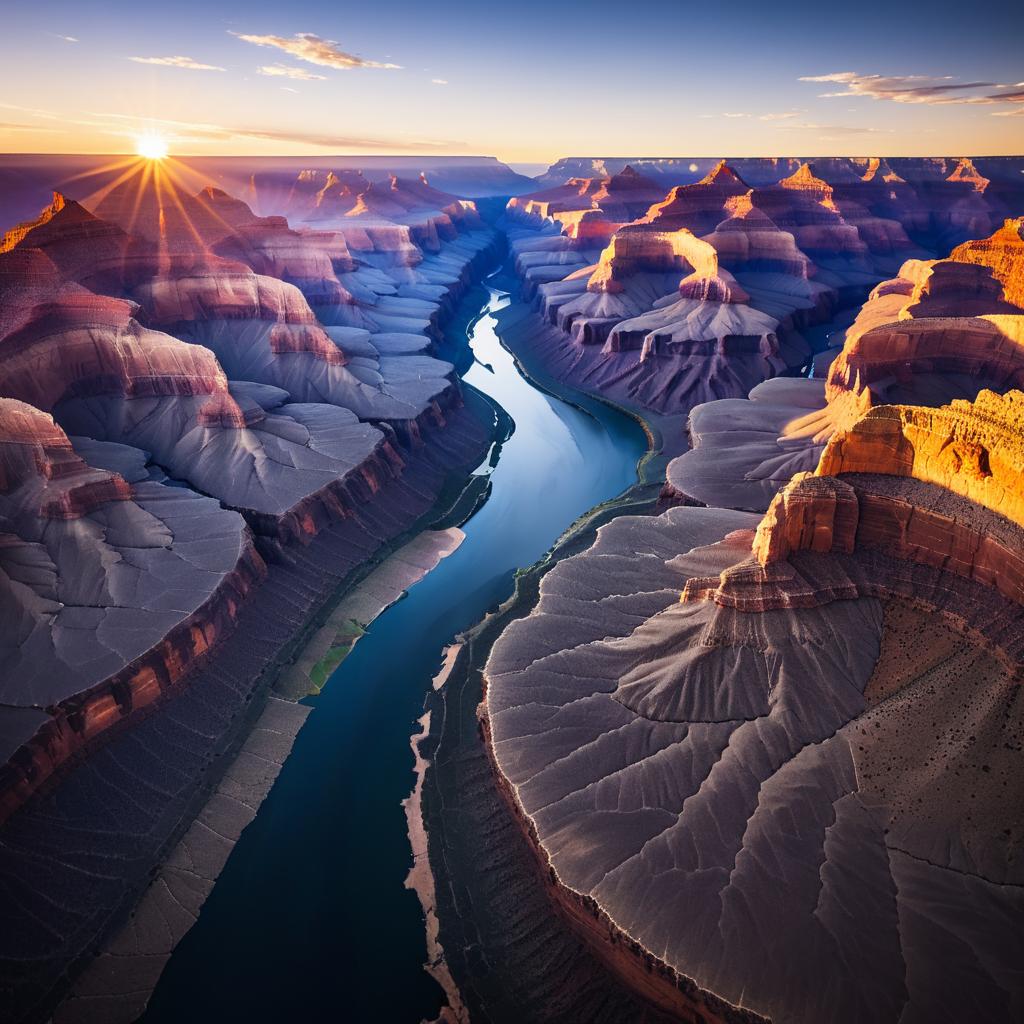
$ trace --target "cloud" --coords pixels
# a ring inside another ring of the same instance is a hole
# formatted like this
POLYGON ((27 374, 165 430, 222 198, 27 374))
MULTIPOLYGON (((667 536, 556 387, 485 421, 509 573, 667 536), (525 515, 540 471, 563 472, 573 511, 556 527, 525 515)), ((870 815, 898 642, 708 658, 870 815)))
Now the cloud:
POLYGON ((298 33, 290 38, 272 35, 255 35, 230 32, 243 41, 259 46, 276 48, 296 58, 312 64, 343 70, 350 70, 354 68, 401 69, 399 65, 368 60, 341 50, 337 41, 324 39, 312 33, 298 33))
POLYGON ((224 72, 225 68, 195 61, 190 57, 180 55, 167 57, 143 57, 133 56, 128 59, 141 64, 164 66, 190 70, 224 72))
POLYGON ((10 122, 4 122, 0 121, 0 131, 23 131, 36 133, 40 132, 51 133, 58 133, 61 129, 36 125, 29 125, 10 122))
POLYGON ((77 38, 69 35, 65 35, 58 33, 51 33, 54 37, 62 40, 69 43, 77 43, 81 41, 77 38))
POLYGON ((58 120, 62 116, 52 111, 36 108, 32 108, 14 104, 0 103, 0 109, 17 111, 28 115, 32 117, 48 120, 58 120))
MULTIPOLYGON (((287 129, 265 128, 245 126, 234 127, 204 122, 191 122, 167 119, 146 119, 145 126, 151 130, 158 130, 175 142, 188 141, 214 141, 244 138, 278 141, 332 149, 336 152, 355 149, 367 149, 387 152, 448 150, 466 147, 465 141, 400 137, 346 136, 287 129)), ((143 125, 135 115, 90 112, 88 116, 96 120, 76 120, 71 123, 87 125, 117 136, 135 136, 143 125)))
POLYGON ((763 114, 759 116, 759 120, 764 121, 778 121, 790 119, 800 116, 800 111, 792 111, 791 112, 771 113, 763 114))
POLYGON ((306 81, 319 80, 326 80, 326 76, 313 73, 302 68, 288 66, 277 63, 272 65, 261 66, 258 70, 258 74, 274 77, 285 77, 290 79, 306 81))
POLYGON ((987 81, 960 82, 952 76, 937 77, 921 75, 891 76, 865 75, 855 72, 837 72, 823 75, 800 77, 801 82, 836 84, 843 86, 843 90, 819 94, 821 98, 856 97, 910 104, 950 105, 955 104, 991 104, 1015 101, 1012 94, 986 91, 1015 87, 987 81))
POLYGON ((871 127, 836 125, 830 125, 802 122, 788 122, 777 126, 783 130, 806 131, 815 131, 825 133, 822 138, 837 136, 859 134, 884 134, 891 133, 892 129, 882 129, 871 127))
POLYGON ((431 79, 431 83, 437 85, 441 86, 445 86, 449 84, 448 80, 437 78, 431 79))
POLYGON ((1017 110, 993 112, 993 116, 1013 116, 1021 113, 1024 108, 1024 89, 1015 92, 1005 93, 1000 95, 1000 102, 1013 104, 1017 106, 1017 110))
POLYGON ((281 86, 282 91, 286 91, 292 93, 299 94, 300 91, 294 88, 286 86, 281 86))
POLYGON ((737 112, 726 112, 721 115, 726 118, 732 119, 747 118, 751 116, 749 113, 737 112))

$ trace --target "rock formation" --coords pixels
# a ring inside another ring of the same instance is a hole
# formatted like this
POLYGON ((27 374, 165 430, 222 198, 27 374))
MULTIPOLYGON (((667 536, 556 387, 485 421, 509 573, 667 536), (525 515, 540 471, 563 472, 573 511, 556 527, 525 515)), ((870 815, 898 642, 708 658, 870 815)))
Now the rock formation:
POLYGON ((266 572, 242 517, 193 491, 161 482, 147 471, 144 451, 76 438, 77 450, 51 416, 22 402, 3 397, 0 401, 0 647, 3 660, 0 689, 4 768, 0 769, 0 817, 5 817, 61 763, 101 733, 170 693, 190 668, 231 629, 238 606, 266 572))
POLYGON ((683 1017, 722 1020, 901 1020, 1016 1019, 1024 1010, 1019 977, 1023 899, 1020 759, 1024 729, 1019 694, 1024 652, 1022 392, 988 393, 938 409, 880 406, 831 439, 815 472, 796 475, 763 517, 721 509, 676 507, 655 518, 621 518, 602 528, 592 549, 560 563, 543 579, 538 606, 499 637, 487 665, 484 720, 496 771, 553 881, 553 893, 612 964, 634 954, 646 960, 683 1017))
POLYGON ((824 355, 816 367, 824 379, 774 379, 753 389, 748 398, 699 406, 691 412, 689 428, 694 448, 668 467, 669 491, 710 504, 763 511, 777 490, 795 473, 812 469, 834 430, 849 428, 870 407, 891 401, 938 405, 955 398, 973 398, 983 387, 1001 391, 1024 386, 1024 242, 1019 221, 1009 221, 988 239, 963 243, 946 260, 908 260, 896 278, 880 283, 843 333, 842 349, 824 355))
POLYGON ((0 819, 24 801, 61 763, 180 689, 229 634, 239 608, 266 574, 264 557, 290 559, 287 548, 368 513, 380 495, 412 488, 410 508, 388 510, 373 542, 362 539, 353 563, 423 512, 440 481, 427 448, 455 422, 456 438, 441 445, 459 465, 483 431, 464 411, 453 367, 429 354, 439 320, 493 242, 471 207, 418 182, 368 183, 367 190, 387 191, 395 219, 348 217, 353 236, 335 225, 292 229, 282 215, 256 216, 247 204, 212 186, 190 190, 170 171, 139 166, 137 172, 81 204, 58 192, 41 215, 7 232, 0 243, 0 529, 5 540, 0 605, 7 647, 0 679, 5 717, 0 819), (402 238, 410 258, 376 260, 362 249, 370 229, 402 238), (415 211, 451 206, 432 219, 415 211), (417 467, 430 464, 429 484, 417 467))

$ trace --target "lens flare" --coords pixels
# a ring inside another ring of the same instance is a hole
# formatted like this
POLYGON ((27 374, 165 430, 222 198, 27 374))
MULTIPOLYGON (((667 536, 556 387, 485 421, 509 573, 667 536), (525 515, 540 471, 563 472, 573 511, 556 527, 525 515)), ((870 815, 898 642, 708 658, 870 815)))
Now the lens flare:
POLYGON ((136 143, 136 151, 139 156, 148 160, 163 160, 168 154, 168 146, 166 140, 157 135, 149 134, 137 138, 136 143))

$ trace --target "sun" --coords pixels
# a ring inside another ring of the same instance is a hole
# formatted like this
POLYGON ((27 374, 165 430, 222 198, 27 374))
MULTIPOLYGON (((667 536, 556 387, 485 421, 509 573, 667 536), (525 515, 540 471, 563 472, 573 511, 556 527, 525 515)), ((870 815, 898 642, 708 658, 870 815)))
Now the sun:
POLYGON ((136 151, 139 156, 148 160, 163 160, 168 154, 168 145, 165 139, 158 135, 148 134, 137 138, 136 143, 136 151))

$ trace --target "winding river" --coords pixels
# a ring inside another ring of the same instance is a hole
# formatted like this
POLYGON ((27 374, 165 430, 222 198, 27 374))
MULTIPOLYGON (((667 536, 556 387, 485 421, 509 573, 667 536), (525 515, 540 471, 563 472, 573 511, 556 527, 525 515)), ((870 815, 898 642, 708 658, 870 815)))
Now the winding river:
POLYGON ((401 802, 414 783, 409 739, 447 642, 512 593, 514 570, 534 563, 578 516, 635 483, 637 464, 648 444, 637 422, 599 402, 577 395, 572 406, 536 388, 523 376, 497 336, 494 312, 510 301, 508 294, 488 284, 486 302, 467 330, 474 361, 463 378, 503 407, 516 424, 492 471, 490 497, 464 526, 465 539, 459 548, 373 623, 323 689, 274 787, 235 848, 197 922, 171 957, 143 1020, 149 1024, 226 1021, 271 1022, 297 1021, 414 1022, 436 1016, 445 999, 439 987, 421 968, 426 955, 422 914, 415 894, 402 886, 411 862, 401 802))

